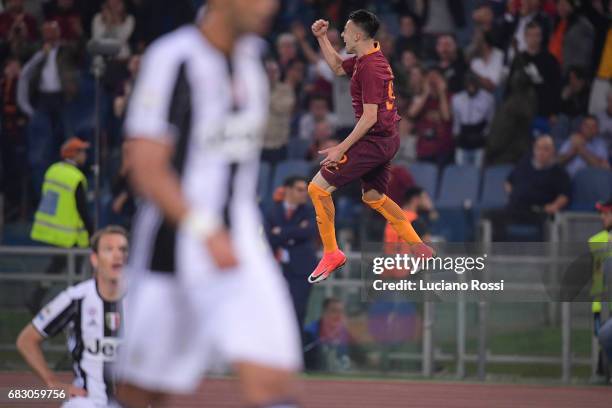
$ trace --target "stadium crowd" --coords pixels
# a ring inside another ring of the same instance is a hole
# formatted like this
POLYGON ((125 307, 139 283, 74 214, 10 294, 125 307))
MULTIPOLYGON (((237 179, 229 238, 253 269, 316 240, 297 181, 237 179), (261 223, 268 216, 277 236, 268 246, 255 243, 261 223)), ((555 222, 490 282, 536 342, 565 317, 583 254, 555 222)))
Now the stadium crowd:
MULTIPOLYGON (((267 234, 290 287, 298 320, 304 325, 310 289, 304 278, 316 263, 316 232, 313 212, 307 202, 306 183, 319 167, 319 151, 340 142, 354 126, 348 77, 336 77, 322 57, 309 28, 318 17, 330 20, 329 39, 339 53, 345 55, 341 33, 349 12, 359 8, 372 9, 383 23, 377 39, 395 74, 393 93, 402 119, 399 125, 402 144, 394 165, 388 195, 402 206, 423 236, 441 235, 450 240, 471 239, 469 229, 447 232, 461 223, 452 210, 459 209, 462 223, 475 202, 453 200, 453 192, 474 191, 474 200, 481 200, 478 215, 492 219, 497 240, 510 239, 504 231, 511 222, 536 224, 536 241, 544 238, 542 223, 549 217, 568 208, 594 211, 595 203, 576 198, 573 186, 585 184, 593 174, 606 175, 608 192, 612 190, 612 0, 283 0, 271 34, 265 64, 270 83, 270 116, 264 137, 259 188, 267 234), (503 197, 492 204, 484 194, 488 169, 505 169, 499 182, 503 197), (445 182, 447 168, 456 173, 445 182)), ((94 146, 96 105, 99 101, 101 137, 101 209, 97 225, 120 224, 129 227, 137 199, 126 182, 130 164, 122 162, 123 139, 122 123, 138 71, 140 58, 147 45, 166 32, 193 21, 204 0, 4 0, 0 6, 0 106, 0 179, 4 225, 30 224, 39 204, 45 171, 59 159, 66 141, 76 136, 94 146), (117 39, 121 46, 117 55, 101 61, 86 50, 89 39, 117 39), (97 94, 94 73, 101 74, 101 91, 97 94)), ((359 185, 355 183, 335 195, 340 242, 358 245, 362 239, 395 241, 380 219, 362 206, 359 185)), ((309 325, 302 341, 313 355, 329 342, 343 358, 348 335, 344 327, 342 302, 331 300, 325 303, 322 319, 309 325)), ((94 154, 89 154, 82 171, 91 180, 94 154)), ((12 237, 5 242, 23 242, 29 231, 12 237)))
MULTIPOLYGON (((584 168, 608 169, 612 150, 612 2, 604 0, 406 0, 351 1, 283 0, 271 34, 265 64, 271 87, 270 117, 265 137, 262 158, 267 169, 260 184, 261 205, 270 207, 274 190, 289 176, 312 174, 282 163, 308 162, 314 170, 320 159, 317 151, 335 144, 348 134, 354 122, 347 77, 335 77, 322 58, 309 27, 316 18, 327 18, 333 25, 328 34, 333 45, 343 54, 342 29, 350 10, 366 7, 377 13, 383 24, 378 36, 381 49, 393 66, 395 78, 394 94, 402 119, 400 126, 402 142, 389 194, 400 203, 411 186, 422 185, 436 205, 441 200, 443 184, 428 189, 418 174, 411 174, 410 163, 433 163, 439 180, 445 167, 453 164, 484 169, 496 165, 519 166, 512 175, 537 175, 521 181, 522 188, 509 190, 509 206, 550 215, 566 208, 572 202, 570 182, 584 168), (554 159, 545 166, 530 158, 535 138, 550 135, 554 159), (540 188, 552 177, 555 188, 540 188), (560 187, 566 199, 558 200, 560 187)), ((100 95, 102 208, 98 219, 102 225, 112 222, 127 225, 135 205, 125 180, 127 169, 121 165, 122 121, 138 69, 140 56, 151 41, 178 26, 193 21, 203 0, 160 1, 122 0, 4 0, 0 16, 1 104, 1 173, 5 223, 30 221, 40 198, 40 191, 46 169, 59 159, 60 145, 73 135, 94 144, 96 93, 93 74, 100 62, 86 51, 89 39, 114 38, 122 44, 118 54, 106 60, 100 95)), ((337 196, 339 225, 359 235, 364 231, 355 221, 361 205, 357 186, 337 196)), ((91 179, 92 153, 83 171, 91 179)))

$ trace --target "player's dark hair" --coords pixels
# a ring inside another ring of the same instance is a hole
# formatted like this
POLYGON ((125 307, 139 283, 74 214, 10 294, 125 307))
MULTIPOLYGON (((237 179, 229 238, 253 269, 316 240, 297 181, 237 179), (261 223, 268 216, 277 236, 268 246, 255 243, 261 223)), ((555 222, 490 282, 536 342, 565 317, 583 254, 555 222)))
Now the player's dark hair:
POLYGON ((321 100, 326 102, 329 108, 330 102, 328 98, 328 97, 323 94, 319 93, 315 93, 311 95, 308 102, 309 102, 310 105, 310 102, 318 100, 321 100))
POLYGON ((402 205, 406 205, 407 204, 413 199, 416 197, 420 196, 423 192, 423 188, 416 186, 414 186, 407 189, 406 193, 405 193, 402 201, 402 205))
POLYGON ((130 239, 128 233, 126 229, 118 225, 109 225, 95 232, 90 241, 91 247, 94 253, 97 253, 99 248, 99 243, 103 235, 116 234, 124 236, 126 239, 130 239))
POLYGON ((287 178, 286 178, 283 184, 284 187, 288 187, 289 188, 294 187, 296 183, 302 181, 306 183, 307 183, 307 179, 305 177, 299 176, 291 176, 287 178))
POLYGON ((529 29, 537 28, 543 31, 543 29, 541 25, 537 21, 533 20, 527 24, 525 30, 526 31, 529 29))
POLYGON ((376 15, 369 11, 364 9, 361 9, 354 11, 349 15, 349 19, 367 34, 370 38, 374 38, 379 28, 380 23, 376 15))
POLYGON ((341 303, 339 299, 332 297, 327 297, 323 302, 322 308, 324 312, 325 311, 333 304, 336 303, 341 303))

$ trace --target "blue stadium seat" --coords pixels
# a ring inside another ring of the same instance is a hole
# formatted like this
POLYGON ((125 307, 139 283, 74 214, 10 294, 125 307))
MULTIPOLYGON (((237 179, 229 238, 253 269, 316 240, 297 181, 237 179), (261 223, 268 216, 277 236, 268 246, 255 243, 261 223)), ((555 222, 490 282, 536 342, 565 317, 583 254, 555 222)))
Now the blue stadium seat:
POLYGON ((288 147, 288 159, 296 159, 301 160, 305 159, 312 142, 308 140, 301 139, 301 138, 296 137, 289 140, 288 147))
POLYGON ((469 201, 473 206, 477 203, 479 183, 479 171, 477 167, 464 165, 449 165, 444 169, 440 185, 440 189, 436 203, 437 207, 448 208, 453 208, 462 207, 469 201))
POLYGON ((484 170, 482 188, 479 205, 480 208, 486 209, 501 208, 505 206, 507 202, 507 195, 504 186, 506 179, 513 167, 512 165, 499 165, 488 167, 484 170))
POLYGON ((608 199, 612 196, 612 172, 608 170, 589 167, 577 172, 572 181, 572 200, 570 208, 577 211, 594 211, 594 206, 597 201, 604 201, 608 199))
POLYGON ((258 176, 257 195, 261 202, 262 201, 267 200, 270 194, 271 168, 270 164, 266 162, 261 162, 260 164, 258 176))
POLYGON ((423 188, 433 200, 436 197, 438 176, 438 169, 436 165, 430 163, 420 162, 416 162, 408 165, 408 169, 413 177, 417 185, 423 188))
POLYGON ((274 174, 271 193, 278 187, 282 185, 285 179, 290 176, 297 176, 310 177, 311 173, 312 165, 308 161, 304 160, 286 160, 288 161, 281 162, 277 165, 274 174))

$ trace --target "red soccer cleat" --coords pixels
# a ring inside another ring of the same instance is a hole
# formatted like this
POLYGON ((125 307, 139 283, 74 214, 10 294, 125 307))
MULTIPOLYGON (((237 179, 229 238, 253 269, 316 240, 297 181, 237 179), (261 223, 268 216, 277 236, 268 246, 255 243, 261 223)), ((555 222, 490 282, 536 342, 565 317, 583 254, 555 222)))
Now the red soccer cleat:
POLYGON ((331 274, 345 265, 346 261, 346 257, 343 252, 338 249, 338 250, 329 253, 325 253, 323 257, 315 269, 308 278, 308 283, 317 283, 322 281, 328 278, 331 274))

